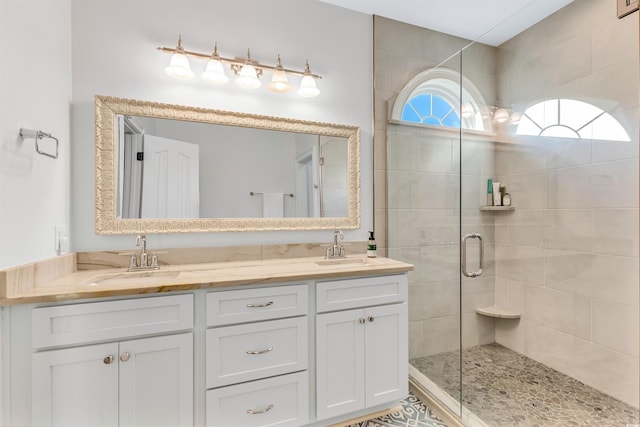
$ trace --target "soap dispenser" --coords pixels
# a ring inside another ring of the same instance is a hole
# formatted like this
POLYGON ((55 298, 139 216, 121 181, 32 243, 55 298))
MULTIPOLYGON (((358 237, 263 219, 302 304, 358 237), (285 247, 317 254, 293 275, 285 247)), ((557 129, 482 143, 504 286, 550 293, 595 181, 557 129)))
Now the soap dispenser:
POLYGON ((369 231, 369 237, 367 249, 367 257, 372 257, 372 258, 377 256, 377 245, 374 237, 374 233, 373 231, 369 231))

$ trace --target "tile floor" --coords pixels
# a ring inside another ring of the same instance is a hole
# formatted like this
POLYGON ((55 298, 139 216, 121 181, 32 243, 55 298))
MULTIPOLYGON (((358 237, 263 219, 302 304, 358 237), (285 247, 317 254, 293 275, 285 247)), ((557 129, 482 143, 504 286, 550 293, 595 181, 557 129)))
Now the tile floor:
MULTIPOLYGON (((493 427, 510 426, 534 427, 567 426, 625 426, 638 423, 638 410, 542 364, 497 344, 488 344, 463 350, 463 404, 488 425, 493 427)), ((457 397, 460 389, 459 372, 459 352, 455 351, 412 360, 411 364, 418 369, 452 396, 457 397)), ((433 425, 429 424, 363 424, 363 426, 410 425, 433 425)))
POLYGON ((447 427, 444 423, 433 414, 432 410, 411 393, 407 398, 401 401, 402 411, 396 412, 374 419, 365 421, 350 425, 347 427, 447 427))

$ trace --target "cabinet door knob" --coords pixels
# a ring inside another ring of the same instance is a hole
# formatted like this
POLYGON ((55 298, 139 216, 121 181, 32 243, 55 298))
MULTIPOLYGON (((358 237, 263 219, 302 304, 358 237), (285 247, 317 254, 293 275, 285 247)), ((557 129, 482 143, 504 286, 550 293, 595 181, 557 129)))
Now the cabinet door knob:
POLYGON ((366 320, 365 318, 361 318, 357 321, 361 324, 365 324, 366 320))
POLYGON ((257 410, 247 409, 247 413, 252 415, 261 414, 265 413, 271 410, 274 406, 273 404, 268 405, 266 408, 261 410, 257 410))
POLYGON ((103 363, 107 365, 111 364, 114 360, 114 357, 112 355, 108 355, 103 359, 103 363))
POLYGON ((374 317, 373 316, 370 316, 366 319, 370 322, 373 322, 374 321, 374 317))
POLYGON ((123 362, 125 362, 129 360, 130 358, 130 353, 126 352, 125 352, 120 355, 120 360, 123 362))

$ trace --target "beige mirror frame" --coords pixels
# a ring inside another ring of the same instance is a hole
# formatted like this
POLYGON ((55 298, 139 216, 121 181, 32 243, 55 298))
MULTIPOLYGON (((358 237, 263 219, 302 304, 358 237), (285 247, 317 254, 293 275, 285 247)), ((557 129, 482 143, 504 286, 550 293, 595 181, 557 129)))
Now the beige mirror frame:
POLYGON ((102 235, 151 233, 208 232, 352 229, 360 228, 360 131, 358 127, 249 114, 104 96, 96 95, 95 103, 95 233, 102 235), (116 174, 117 146, 116 114, 140 116, 283 131, 315 134, 348 138, 348 217, 307 217, 263 218, 188 218, 121 219, 116 216, 117 179, 116 174))

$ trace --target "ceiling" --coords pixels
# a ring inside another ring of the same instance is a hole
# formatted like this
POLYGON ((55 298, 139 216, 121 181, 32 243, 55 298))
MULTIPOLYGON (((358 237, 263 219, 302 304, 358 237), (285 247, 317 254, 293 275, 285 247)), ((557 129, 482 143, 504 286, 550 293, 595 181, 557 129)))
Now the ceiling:
POLYGON ((381 16, 471 40, 478 40, 482 37, 482 43, 498 46, 573 1, 574 0, 320 0, 328 3, 369 14, 381 16))

